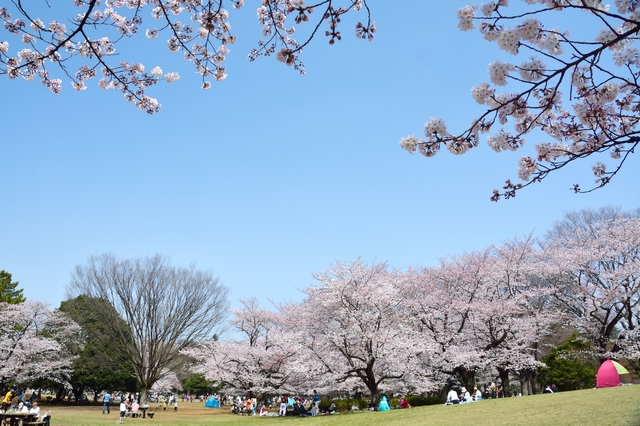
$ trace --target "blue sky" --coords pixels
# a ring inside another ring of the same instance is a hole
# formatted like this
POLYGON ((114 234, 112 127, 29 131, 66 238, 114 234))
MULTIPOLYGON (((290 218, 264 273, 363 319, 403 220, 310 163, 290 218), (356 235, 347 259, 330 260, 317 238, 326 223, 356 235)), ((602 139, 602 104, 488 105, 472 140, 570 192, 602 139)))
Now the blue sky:
MULTIPOLYGON (((94 81, 80 94, 66 84, 61 95, 53 95, 37 82, 14 81, 0 75, 2 125, 0 183, 3 207, 0 211, 0 268, 12 273, 29 299, 47 300, 54 308, 63 300, 71 270, 90 255, 112 252, 122 257, 168 254, 175 265, 212 269, 231 290, 232 307, 242 298, 255 296, 262 302, 302 299, 299 290, 313 283, 311 272, 326 269, 332 262, 353 260, 384 261, 397 268, 433 265, 440 257, 482 248, 523 233, 540 235, 567 211, 613 205, 627 210, 640 207, 640 160, 636 154, 610 185, 591 194, 575 195, 568 189, 578 181, 585 187, 592 182, 589 161, 562 171, 507 201, 489 202, 490 193, 508 177, 516 179, 518 156, 532 152, 533 140, 520 152, 495 154, 486 144, 460 157, 444 151, 429 159, 402 151, 397 141, 408 134, 420 135, 425 121, 433 115, 446 119, 450 130, 461 130, 483 109, 470 98, 471 86, 488 80, 487 64, 505 55, 474 32, 464 33, 457 30, 455 12, 465 1, 432 2, 408 0, 391 9, 384 0, 370 2, 379 33, 372 43, 355 39, 352 19, 365 19, 363 14, 343 20, 343 40, 330 47, 322 35, 302 53, 308 75, 302 76, 270 57, 250 63, 246 56, 260 34, 252 4, 229 17, 240 38, 227 59, 228 78, 204 92, 190 66, 164 50, 164 40, 154 42, 138 37, 120 50, 125 57, 182 74, 178 82, 153 88, 164 109, 152 117, 123 101, 120 93, 100 90, 94 81)), ((0 41, 9 37, 0 31, 0 41)))

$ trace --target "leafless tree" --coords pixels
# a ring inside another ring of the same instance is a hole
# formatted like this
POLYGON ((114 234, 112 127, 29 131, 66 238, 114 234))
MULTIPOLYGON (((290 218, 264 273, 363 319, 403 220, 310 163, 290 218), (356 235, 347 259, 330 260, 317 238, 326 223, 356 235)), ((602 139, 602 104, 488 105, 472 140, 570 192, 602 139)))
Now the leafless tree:
POLYGON ((125 356, 142 388, 142 398, 146 399, 147 390, 180 362, 179 352, 195 341, 210 339, 221 325, 228 307, 228 291, 210 271, 199 271, 193 266, 186 268, 171 266, 168 258, 161 255, 143 258, 121 260, 111 253, 98 256, 90 256, 86 264, 76 266, 67 289, 68 296, 88 295, 93 300, 106 300, 115 310, 103 303, 94 303, 95 310, 105 323, 109 336, 125 348, 125 356))
POLYGON ((546 233, 540 244, 544 245, 553 240, 567 239, 574 237, 577 229, 588 231, 587 235, 593 236, 591 231, 595 225, 603 221, 612 220, 621 217, 627 217, 631 218, 640 217, 640 208, 628 211, 622 211, 621 207, 609 205, 598 209, 587 209, 565 212, 563 219, 556 221, 546 233))

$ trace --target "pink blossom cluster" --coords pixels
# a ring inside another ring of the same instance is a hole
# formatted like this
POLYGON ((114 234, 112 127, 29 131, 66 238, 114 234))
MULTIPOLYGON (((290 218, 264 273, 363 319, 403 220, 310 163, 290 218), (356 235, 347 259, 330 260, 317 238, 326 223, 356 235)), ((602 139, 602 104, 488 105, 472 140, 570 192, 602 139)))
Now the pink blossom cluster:
MULTIPOLYGON (((148 113, 156 113, 161 107, 157 100, 147 95, 147 89, 163 80, 169 83, 179 80, 179 75, 174 72, 157 75, 138 70, 131 72, 138 64, 135 60, 116 60, 116 46, 142 33, 149 39, 156 39, 163 33, 166 37, 166 46, 170 52, 181 52, 184 59, 192 64, 202 80, 202 89, 211 88, 211 80, 221 81, 227 78, 226 68, 223 64, 237 38, 231 31, 228 9, 238 9, 244 7, 244 0, 104 0, 73 0, 79 12, 73 16, 63 16, 46 22, 37 15, 46 12, 33 5, 20 5, 0 6, 0 19, 5 30, 16 38, 16 43, 0 39, 0 74, 7 74, 11 78, 22 77, 29 80, 39 77, 42 83, 54 93, 61 92, 63 79, 69 80, 74 90, 85 90, 87 81, 95 77, 97 69, 105 76, 97 82, 100 88, 120 90, 126 99, 148 113), (26 47, 11 53, 10 47, 15 49, 19 44, 26 47), (53 63, 60 78, 53 76, 54 70, 53 63), (78 62, 77 71, 72 70, 78 62)), ((303 26, 315 10, 319 10, 317 26, 326 21, 331 44, 341 38, 339 24, 343 15, 353 10, 368 9, 367 0, 323 0, 311 6, 300 0, 263 0, 256 11, 263 38, 249 55, 250 59, 273 54, 281 61, 304 73, 304 67, 299 55, 316 33, 314 29, 301 44, 293 37, 296 31, 294 24, 303 26), (293 22, 286 22, 292 14, 293 22)), ((356 35, 360 38, 372 39, 376 30, 368 15, 368 22, 356 24, 356 35)), ((47 14, 63 13, 54 6, 47 14)))
POLYGON ((16 304, 0 303, 0 362, 0 378, 3 383, 24 383, 39 379, 57 380, 62 381, 71 371, 71 364, 75 356, 72 347, 82 347, 83 342, 80 327, 61 312, 49 309, 45 303, 38 301, 29 301, 24 303, 16 304))
POLYGON ((475 4, 458 9, 459 29, 466 31, 478 28, 484 39, 497 44, 500 49, 513 55, 526 54, 529 58, 517 64, 501 61, 490 62, 488 70, 490 83, 482 83, 471 89, 472 96, 477 103, 489 107, 484 114, 474 120, 468 129, 457 135, 444 132, 431 132, 429 123, 439 119, 431 118, 425 126, 426 140, 409 136, 400 140, 401 147, 412 153, 419 152, 428 157, 435 155, 443 144, 456 155, 477 146, 480 133, 490 133, 485 140, 496 151, 521 149, 526 137, 551 137, 553 142, 541 142, 533 146, 536 154, 524 155, 519 163, 518 176, 524 184, 513 184, 508 180, 502 190, 494 190, 492 201, 513 197, 518 190, 543 179, 550 173, 566 166, 574 161, 607 152, 615 166, 607 168, 602 159, 594 167, 595 187, 583 191, 577 183, 571 188, 577 192, 587 192, 605 185, 615 176, 640 140, 638 133, 640 96, 640 51, 635 46, 637 32, 640 27, 640 9, 638 2, 618 0, 615 12, 602 2, 594 0, 586 1, 524 0, 525 5, 512 6, 507 0, 495 0, 482 5, 479 16, 475 4), (559 12, 576 15, 576 22, 581 22, 580 18, 591 18, 603 27, 591 41, 571 38, 569 31, 544 26, 547 15, 559 12), (512 93, 497 93, 497 87, 513 85, 512 93), (509 15, 510 8, 517 9, 509 15))

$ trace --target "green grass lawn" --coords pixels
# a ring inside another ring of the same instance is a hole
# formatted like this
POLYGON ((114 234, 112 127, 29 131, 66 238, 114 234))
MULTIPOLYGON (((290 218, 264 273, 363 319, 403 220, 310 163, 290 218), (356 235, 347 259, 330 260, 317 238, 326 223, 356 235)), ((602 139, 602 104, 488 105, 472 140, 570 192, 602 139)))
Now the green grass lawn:
MULTIPOLYGON (((344 425, 353 426, 386 425, 395 426, 422 425, 461 425, 469 426, 492 425, 548 425, 559 426, 582 425, 613 425, 640 426, 640 384, 606 389, 595 389, 494 400, 489 400, 455 406, 432 406, 382 412, 364 412, 319 416, 312 418, 288 417, 252 417, 233 415, 226 409, 205 409, 201 403, 180 403, 176 414, 169 407, 166 412, 156 409, 154 419, 125 419, 125 425, 147 426, 178 425, 251 425, 273 426, 277 425, 296 426, 344 425)), ((99 406, 65 407, 42 407, 52 411, 52 425, 85 426, 114 425, 118 418, 117 411, 112 410, 110 415, 102 415, 99 406)))

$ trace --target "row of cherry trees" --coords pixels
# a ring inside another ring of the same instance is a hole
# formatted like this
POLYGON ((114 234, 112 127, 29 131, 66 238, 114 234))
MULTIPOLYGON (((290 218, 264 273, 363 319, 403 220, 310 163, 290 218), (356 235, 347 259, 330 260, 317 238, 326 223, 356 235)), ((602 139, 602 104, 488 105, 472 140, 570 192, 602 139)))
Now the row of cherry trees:
POLYGON ((528 237, 517 238, 479 251, 445 258, 436 266, 399 271, 383 263, 369 264, 359 259, 350 263, 338 262, 323 272, 315 274, 317 285, 304 290, 306 297, 302 302, 280 304, 275 312, 261 308, 255 299, 244 300, 241 308, 233 311, 232 327, 243 337, 235 341, 209 341, 184 352, 197 361, 196 371, 234 391, 258 394, 281 392, 342 391, 367 393, 376 398, 383 392, 422 392, 436 390, 457 377, 467 388, 499 379, 507 396, 510 391, 509 381, 515 378, 520 382, 523 394, 537 392, 536 372, 543 364, 538 360, 550 345, 559 343, 557 335, 566 336, 575 330, 590 343, 597 358, 626 357, 637 360, 640 348, 637 331, 640 314, 640 219, 638 215, 614 216, 603 214, 584 225, 567 220, 541 241, 528 237))

